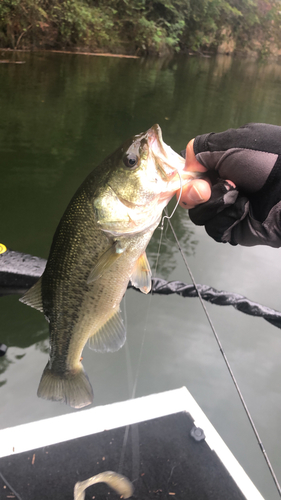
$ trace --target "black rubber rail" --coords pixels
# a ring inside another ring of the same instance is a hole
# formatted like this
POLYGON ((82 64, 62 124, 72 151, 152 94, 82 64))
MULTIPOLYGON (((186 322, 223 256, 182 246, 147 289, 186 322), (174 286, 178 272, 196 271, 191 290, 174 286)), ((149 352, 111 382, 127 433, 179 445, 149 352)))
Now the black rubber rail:
POLYGON ((27 254, 11 250, 4 245, 0 243, 0 296, 4 295, 15 294, 23 295, 29 288, 38 281, 44 270, 47 262, 45 259, 27 254))
MULTIPOLYGON (((46 264, 46 260, 41 258, 11 250, 4 245, 0 243, 0 295, 17 294, 23 295, 39 278, 43 272, 46 264)), ((235 293, 224 291, 219 291, 212 287, 198 284, 197 287, 203 299, 211 303, 222 306, 231 305, 243 313, 254 316, 263 318, 276 327, 281 328, 281 313, 252 301, 241 295, 235 293)), ((152 278, 152 293, 167 295, 174 294, 174 293, 183 297, 197 297, 197 293, 193 285, 175 281, 169 282, 159 278, 152 278)), ((138 289, 129 284, 128 288, 138 289)))
MULTIPOLYGON (((261 317, 276 327, 281 328, 281 312, 274 310, 250 300, 242 295, 230 292, 216 290, 215 288, 205 285, 197 284, 198 289, 203 299, 213 304, 223 306, 227 306, 231 305, 238 310, 246 314, 258 317, 261 317)), ((174 281, 168 282, 159 278, 152 278, 152 293, 165 295, 176 294, 185 297, 197 297, 198 295, 196 289, 192 284, 188 284, 178 281, 174 281)), ((138 289, 129 284, 128 288, 138 289)))

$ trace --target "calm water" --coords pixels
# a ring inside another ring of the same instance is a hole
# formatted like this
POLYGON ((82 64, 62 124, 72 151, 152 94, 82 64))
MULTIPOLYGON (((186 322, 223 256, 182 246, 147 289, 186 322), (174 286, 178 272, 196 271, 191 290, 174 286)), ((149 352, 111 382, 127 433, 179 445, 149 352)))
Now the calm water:
MULTIPOLYGON (((219 131, 253 121, 281 124, 281 66, 272 64, 259 66, 256 62, 220 57, 213 59, 133 60, 53 54, 21 54, 12 56, 27 62, 22 65, 0 65, 0 158, 1 242, 13 249, 47 258, 54 230, 70 198, 92 167, 121 144, 129 136, 147 129, 156 122, 161 125, 165 142, 178 151, 184 148, 188 140, 200 133, 219 131)), ((94 389, 96 406, 126 399, 130 396, 144 334, 144 348, 137 385, 136 397, 186 385, 267 500, 279 498, 209 327, 197 299, 183 299, 179 297, 147 297, 130 290, 125 298, 128 338, 125 348, 114 354, 97 354, 85 348, 83 362, 94 389)), ((281 331, 262 320, 244 315, 229 307, 207 306, 276 472, 281 482, 281 438, 280 429, 281 409, 280 367, 281 331)), ((10 346, 7 355, 0 359, 0 428, 74 411, 62 405, 41 400, 36 397, 37 386, 47 360, 48 342, 48 326, 40 313, 19 303, 17 296, 0 298, 0 341, 10 346)), ((197 282, 239 293, 272 308, 281 309, 280 288, 281 264, 280 251, 268 248, 235 248, 217 244, 205 235, 204 229, 191 225, 186 211, 179 209, 172 220, 197 282)), ((162 245, 157 276, 191 282, 171 235, 168 231, 162 245)), ((151 263, 155 261, 159 235, 156 230, 148 252, 151 263)))

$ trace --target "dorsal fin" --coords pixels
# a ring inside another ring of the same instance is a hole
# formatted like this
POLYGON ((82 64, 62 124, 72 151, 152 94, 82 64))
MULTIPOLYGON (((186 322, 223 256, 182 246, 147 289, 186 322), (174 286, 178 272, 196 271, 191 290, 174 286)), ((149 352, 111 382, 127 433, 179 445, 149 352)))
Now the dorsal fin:
POLYGON ((42 277, 40 277, 36 284, 31 287, 19 300, 23 303, 40 311, 41 312, 43 312, 42 293, 42 277))
POLYGON ((126 338, 126 331, 125 326, 122 319, 121 314, 118 306, 108 321, 95 333, 89 338, 89 347, 94 350, 100 352, 114 352, 120 349, 124 345, 126 338))
POLYGON ((130 280, 133 286, 140 289, 145 294, 149 293, 151 289, 151 271, 149 263, 145 251, 139 258, 136 262, 130 280))

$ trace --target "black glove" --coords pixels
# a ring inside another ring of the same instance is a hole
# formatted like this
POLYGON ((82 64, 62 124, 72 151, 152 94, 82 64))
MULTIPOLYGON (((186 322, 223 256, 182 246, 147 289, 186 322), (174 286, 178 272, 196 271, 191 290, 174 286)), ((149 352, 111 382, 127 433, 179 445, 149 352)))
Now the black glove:
POLYGON ((207 233, 217 241, 250 246, 261 244, 277 247, 281 247, 281 127, 267 124, 249 124, 237 129, 231 129, 221 133, 212 133, 195 137, 194 150, 196 158, 210 173, 210 177, 217 175, 217 180, 212 179, 212 192, 210 200, 197 206, 189 211, 190 218, 196 225, 205 225, 207 233), (236 188, 227 183, 226 179, 234 181, 236 188))

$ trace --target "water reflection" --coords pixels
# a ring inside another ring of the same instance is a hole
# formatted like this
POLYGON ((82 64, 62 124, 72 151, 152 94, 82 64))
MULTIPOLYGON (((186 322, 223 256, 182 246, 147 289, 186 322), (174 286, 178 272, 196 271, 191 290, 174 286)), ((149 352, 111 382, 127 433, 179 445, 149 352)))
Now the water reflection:
MULTIPOLYGON (((239 60, 225 56, 214 58, 187 58, 180 56, 176 58, 127 60, 108 58, 92 58, 75 55, 24 54, 20 57, 27 62, 23 65, 1 65, 0 70, 0 107, 1 111, 0 140, 2 182, 0 188, 0 195, 4 209, 1 237, 11 248, 47 257, 54 230, 72 194, 91 169, 131 135, 146 129, 156 121, 161 124, 165 141, 178 151, 182 149, 190 138, 198 133, 238 126, 248 121, 267 121, 273 123, 279 123, 281 70, 277 64, 259 65, 255 61, 239 60)), ((157 273, 167 279, 177 266, 177 248, 169 228, 164 233, 157 273)), ((187 255, 194 255, 196 247, 193 231, 185 211, 178 209, 173 218, 173 224, 181 244, 187 255)), ((157 229, 148 248, 148 255, 153 269, 156 261, 160 235, 157 229)), ((23 345, 21 333, 14 333, 8 337, 11 345, 23 345)), ((41 335, 32 331, 26 345, 36 342, 41 335)))
MULTIPOLYGON (((280 95, 281 67, 276 64, 260 65, 253 61, 220 56, 214 59, 181 57, 163 60, 132 60, 34 53, 21 55, 25 65, 0 65, 1 242, 13 249, 46 258, 56 226, 72 195, 92 168, 120 145, 126 138, 149 128, 154 122, 161 125, 165 142, 178 151, 182 150, 189 139, 200 133, 223 130, 253 121, 280 124, 281 108, 280 95)), ((139 395, 187 385, 267 498, 275 499, 276 495, 257 455, 256 445, 249 437, 247 424, 234 396, 223 365, 195 299, 155 297, 150 306, 148 328, 138 386, 139 395)), ((42 314, 19 303, 16 297, 3 297, 0 301, 1 341, 9 346, 8 355, 0 359, 1 409, 1 426, 13 425, 66 412, 64 407, 38 400, 36 394, 38 383, 47 360, 48 340, 48 326, 42 314)), ((281 376, 279 359, 280 335, 273 327, 225 308, 210 307, 216 327, 220 331, 250 405, 255 411, 254 417, 265 436, 276 464, 280 463, 279 448, 280 394, 277 386, 281 376)), ((223 289, 240 293, 276 309, 280 308, 279 291, 280 266, 276 251, 264 248, 242 249, 218 245, 205 236, 204 229, 191 226, 186 211, 178 208, 172 221, 183 248, 190 258, 197 281, 223 289)), ((90 379, 94 381, 96 404, 105 404, 128 397, 125 349, 113 355, 101 356, 85 349, 85 364, 90 379)), ((127 297, 128 311, 128 347, 131 351, 133 366, 137 366, 149 298, 130 290, 127 297)), ((169 229, 163 236, 157 275, 166 279, 181 279, 186 275, 169 229)), ((148 256, 153 268, 158 250, 159 230, 156 230, 148 249, 148 256)))
POLYGON ((164 131, 164 138, 178 149, 184 147, 187 139, 203 131, 243 124, 250 115, 252 120, 267 121, 278 123, 279 119, 275 109, 280 89, 280 68, 276 65, 259 66, 255 63, 221 56, 215 59, 195 58, 188 59, 180 57, 175 60, 123 60, 54 55, 23 55, 27 63, 21 66, 9 65, 0 68, 0 103, 1 115, 0 142, 2 165, 12 175, 17 175, 23 182, 27 179, 35 186, 52 189, 64 178, 66 172, 72 171, 81 165, 82 170, 109 154, 131 135, 146 129, 156 121, 161 123, 164 131), (269 80, 276 92, 266 91, 264 87, 269 80))

